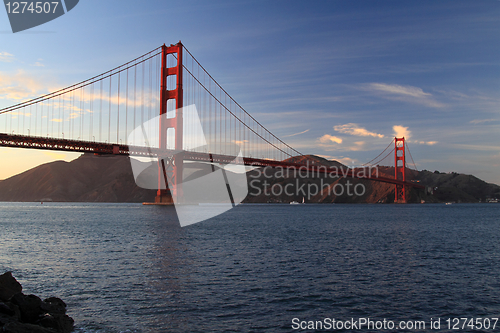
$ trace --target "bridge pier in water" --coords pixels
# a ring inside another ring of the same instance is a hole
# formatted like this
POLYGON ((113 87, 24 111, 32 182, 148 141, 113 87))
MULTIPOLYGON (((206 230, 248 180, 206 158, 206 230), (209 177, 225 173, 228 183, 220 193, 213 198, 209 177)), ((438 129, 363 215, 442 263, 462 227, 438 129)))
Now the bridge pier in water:
MULTIPOLYGON (((395 179, 398 180, 406 181, 405 176, 406 163, 405 154, 405 137, 401 138, 395 138, 395 179)), ((395 196, 394 203, 407 203, 406 193, 406 189, 404 185, 395 184, 395 196)))
MULTIPOLYGON (((160 111, 160 116, 167 114, 167 110, 168 101, 172 99, 175 100, 175 117, 167 118, 166 116, 160 117, 159 132, 159 148, 160 152, 166 152, 168 147, 167 142, 168 137, 167 132, 170 129, 174 131, 174 147, 177 152, 183 151, 183 117, 182 113, 183 101, 183 94, 182 73, 183 69, 182 60, 182 45, 180 41, 176 44, 168 47, 164 44, 162 47, 161 60, 160 111), (167 54, 176 54, 177 64, 172 67, 167 67, 167 54), (176 87, 172 90, 167 90, 167 80, 169 76, 176 76, 176 87)), ((158 189, 154 204, 173 204, 175 197, 179 203, 182 197, 182 184, 183 153, 178 153, 168 157, 160 154, 158 156, 158 189)))

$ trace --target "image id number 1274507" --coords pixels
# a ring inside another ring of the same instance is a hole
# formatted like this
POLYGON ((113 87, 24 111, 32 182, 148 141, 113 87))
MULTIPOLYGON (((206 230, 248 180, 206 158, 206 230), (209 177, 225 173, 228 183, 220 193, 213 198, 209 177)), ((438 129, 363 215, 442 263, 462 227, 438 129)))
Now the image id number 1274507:
POLYGON ((9 14, 21 14, 27 11, 31 13, 51 13, 49 12, 55 13, 57 7, 60 2, 36 2, 32 1, 30 2, 7 2, 5 5, 9 14))
POLYGON ((446 321, 448 329, 458 330, 471 329, 479 329, 477 330, 485 329, 487 330, 492 329, 492 330, 496 328, 499 318, 447 318, 446 321))

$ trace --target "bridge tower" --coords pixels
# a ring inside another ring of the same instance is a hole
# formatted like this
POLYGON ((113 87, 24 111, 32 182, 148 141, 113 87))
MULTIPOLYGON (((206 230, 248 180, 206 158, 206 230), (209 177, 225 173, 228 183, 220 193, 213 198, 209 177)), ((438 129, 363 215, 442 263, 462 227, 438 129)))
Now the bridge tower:
MULTIPOLYGON (((405 137, 401 138, 395 138, 395 179, 400 180, 404 182, 406 181, 405 176, 406 161, 405 160, 405 137)), ((396 184, 395 187, 395 203, 406 203, 406 190, 404 185, 400 185, 396 184)))
POLYGON ((177 44, 168 46, 162 45, 161 66, 160 103, 160 116, 167 113, 167 104, 169 100, 175 100, 175 116, 167 119, 167 116, 160 117, 159 134, 159 147, 161 152, 166 152, 168 136, 166 132, 170 129, 174 131, 173 137, 175 141, 174 145, 169 144, 169 148, 173 146, 176 153, 171 156, 159 156, 158 159, 159 166, 158 187, 157 195, 155 199, 155 203, 160 204, 171 204, 173 201, 173 197, 182 198, 182 186, 181 188, 182 176, 183 158, 182 154, 183 146, 183 117, 182 113, 183 101, 183 95, 182 74, 183 70, 182 59, 182 52, 183 46, 180 41, 177 44), (175 89, 167 90, 167 78, 170 76, 176 76, 176 84, 175 89), (167 55, 173 54, 177 61, 176 65, 172 67, 167 67, 167 55), (167 187, 167 189, 162 189, 162 187, 167 187))

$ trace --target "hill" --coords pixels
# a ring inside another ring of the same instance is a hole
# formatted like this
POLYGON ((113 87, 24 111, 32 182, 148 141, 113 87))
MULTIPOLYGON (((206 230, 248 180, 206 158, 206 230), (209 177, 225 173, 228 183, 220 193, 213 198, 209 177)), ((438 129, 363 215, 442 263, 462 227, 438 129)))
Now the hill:
MULTIPOLYGON (((303 162, 308 161, 317 165, 324 165, 339 169, 338 177, 332 177, 327 175, 310 174, 306 176, 299 174, 284 174, 278 170, 255 170, 249 173, 249 194, 244 202, 269 202, 286 203, 294 201, 299 202, 304 201, 310 203, 394 203, 394 185, 385 183, 342 177, 343 173, 348 167, 336 161, 329 161, 317 156, 303 156, 290 160, 303 162)), ((412 181, 427 186, 426 190, 408 189, 408 202, 417 203, 424 201, 428 203, 447 202, 485 202, 492 198, 500 198, 500 186, 487 183, 471 175, 422 171, 407 170, 406 175, 407 181, 412 181)), ((380 176, 392 178, 394 174, 394 167, 379 166, 371 173, 378 172, 380 176)))
MULTIPOLYGON (((45 201, 74 202, 138 202, 153 201, 157 191, 142 189, 135 184, 129 158, 124 156, 95 156, 91 154, 85 154, 71 162, 58 161, 44 164, 0 182, 0 201, 16 201, 20 202, 45 201)), ((267 202, 281 202, 302 201, 320 203, 394 203, 394 185, 366 180, 360 180, 342 177, 342 172, 346 171, 348 167, 336 161, 330 161, 317 156, 308 155, 291 158, 289 162, 307 162, 337 168, 339 177, 332 175, 305 174, 294 170, 288 170, 279 168, 255 169, 247 173, 249 188, 249 194, 244 201, 248 203, 267 202)), ((409 190, 409 202, 417 202, 423 200, 427 202, 484 202, 490 198, 500 198, 500 186, 487 183, 471 175, 423 171, 407 171, 407 178, 428 186, 430 191, 418 190, 409 190)), ((392 176, 395 168, 379 167, 378 171, 381 176, 392 176)))
POLYGON ((155 191, 142 189, 136 186, 128 157, 122 156, 95 156, 91 154, 84 154, 71 162, 57 161, 41 165, 0 182, 0 201, 18 201, 22 202, 43 201, 74 202, 133 202, 154 201, 155 191))
POLYGON ((439 202, 485 202, 489 199, 495 198, 500 199, 500 186, 495 184, 487 183, 471 175, 460 174, 455 172, 449 173, 442 173, 438 171, 431 172, 426 170, 419 172, 419 178, 422 183, 433 188, 433 197, 439 202))

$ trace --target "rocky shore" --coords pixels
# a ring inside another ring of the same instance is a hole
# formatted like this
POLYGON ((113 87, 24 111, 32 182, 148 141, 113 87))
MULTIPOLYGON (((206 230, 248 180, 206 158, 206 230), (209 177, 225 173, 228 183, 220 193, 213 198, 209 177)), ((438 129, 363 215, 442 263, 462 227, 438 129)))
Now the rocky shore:
POLYGON ((11 272, 7 272, 0 276, 0 332, 13 333, 68 333, 72 331, 74 326, 74 320, 66 314, 66 304, 60 299, 55 297, 51 297, 44 300, 35 295, 26 295, 22 293, 22 285, 12 276, 11 272))

